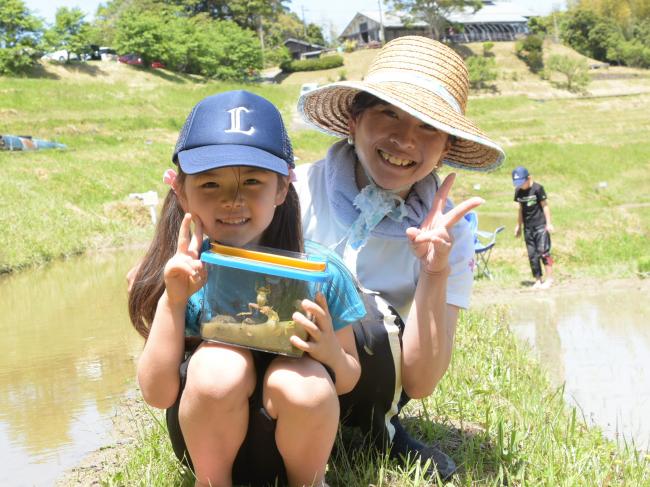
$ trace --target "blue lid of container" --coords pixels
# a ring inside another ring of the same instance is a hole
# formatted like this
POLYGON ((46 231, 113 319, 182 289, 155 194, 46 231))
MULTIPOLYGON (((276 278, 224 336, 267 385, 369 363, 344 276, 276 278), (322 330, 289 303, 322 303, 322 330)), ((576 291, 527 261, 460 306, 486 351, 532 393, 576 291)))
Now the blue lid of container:
POLYGON ((201 261, 211 264, 218 265, 281 277, 313 282, 323 282, 328 280, 330 276, 327 270, 321 271, 315 271, 302 269, 239 257, 235 257, 221 254, 210 251, 204 251, 201 255, 201 261))

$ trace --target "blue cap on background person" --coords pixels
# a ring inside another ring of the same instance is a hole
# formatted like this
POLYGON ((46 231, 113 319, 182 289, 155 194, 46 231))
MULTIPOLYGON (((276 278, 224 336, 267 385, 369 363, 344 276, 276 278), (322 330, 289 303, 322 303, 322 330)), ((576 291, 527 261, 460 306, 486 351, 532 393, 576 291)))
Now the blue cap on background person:
POLYGON ((524 166, 519 166, 512 171, 512 178, 513 184, 515 188, 519 188, 523 184, 525 183, 529 176, 529 172, 524 166))
POLYGON ((172 159, 187 174, 194 174, 222 167, 237 166, 251 166, 273 171, 285 176, 289 175, 289 169, 295 167, 292 147, 280 113, 274 105, 264 98, 244 90, 230 91, 207 97, 196 104, 189 115, 180 133, 172 159))

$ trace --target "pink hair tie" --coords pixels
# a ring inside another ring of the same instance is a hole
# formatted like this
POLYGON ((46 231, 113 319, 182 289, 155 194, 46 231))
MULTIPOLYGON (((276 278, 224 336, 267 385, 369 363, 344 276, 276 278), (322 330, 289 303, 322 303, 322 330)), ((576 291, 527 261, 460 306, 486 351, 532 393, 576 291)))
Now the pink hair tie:
POLYGON ((175 182, 177 177, 177 173, 172 169, 168 169, 164 172, 163 177, 163 182, 168 185, 173 189, 175 189, 175 182))
POLYGON ((292 183, 297 181, 297 178, 295 172, 292 168, 289 168, 288 172, 289 178, 292 183))

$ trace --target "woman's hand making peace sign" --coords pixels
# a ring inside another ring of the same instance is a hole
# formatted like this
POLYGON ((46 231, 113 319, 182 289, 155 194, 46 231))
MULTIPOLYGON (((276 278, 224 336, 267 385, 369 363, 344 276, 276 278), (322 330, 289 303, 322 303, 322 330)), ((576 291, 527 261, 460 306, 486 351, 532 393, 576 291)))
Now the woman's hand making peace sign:
POLYGON ((421 271, 432 274, 439 273, 448 267, 448 259, 453 241, 451 234, 451 229, 464 215, 484 202, 481 197, 473 197, 459 204, 446 213, 443 212, 448 195, 455 179, 455 173, 450 173, 436 192, 431 209, 425 218, 420 228, 410 227, 406 232, 415 255, 421 260, 421 271))
POLYGON ((194 219, 195 223, 195 231, 191 233, 191 223, 193 219, 191 213, 186 213, 180 227, 176 254, 168 261, 164 269, 164 280, 169 301, 173 303, 186 303, 190 296, 200 289, 207 279, 207 270, 199 258, 203 237, 202 224, 198 217, 194 219))

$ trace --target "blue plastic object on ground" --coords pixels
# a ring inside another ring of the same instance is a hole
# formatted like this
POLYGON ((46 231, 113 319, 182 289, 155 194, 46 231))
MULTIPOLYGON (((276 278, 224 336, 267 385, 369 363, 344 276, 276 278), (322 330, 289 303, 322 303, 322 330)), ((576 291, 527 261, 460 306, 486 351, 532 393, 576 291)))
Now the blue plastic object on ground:
POLYGON ((0 150, 15 151, 23 151, 47 149, 64 149, 68 147, 64 144, 40 139, 33 138, 30 136, 17 136, 5 134, 0 136, 0 150))

